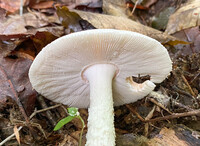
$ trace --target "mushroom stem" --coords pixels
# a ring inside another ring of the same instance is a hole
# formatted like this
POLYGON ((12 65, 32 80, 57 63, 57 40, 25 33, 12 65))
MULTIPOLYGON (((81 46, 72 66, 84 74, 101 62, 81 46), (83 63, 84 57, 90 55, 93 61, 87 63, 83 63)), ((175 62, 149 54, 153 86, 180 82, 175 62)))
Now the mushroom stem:
POLYGON ((97 64, 90 67, 86 70, 85 69, 84 75, 87 79, 89 81, 90 87, 90 102, 88 122, 88 130, 86 138, 87 138, 86 146, 114 146, 115 144, 115 139, 114 118, 113 100, 112 93, 112 80, 114 77, 116 73, 117 69, 114 65, 110 64, 97 64))

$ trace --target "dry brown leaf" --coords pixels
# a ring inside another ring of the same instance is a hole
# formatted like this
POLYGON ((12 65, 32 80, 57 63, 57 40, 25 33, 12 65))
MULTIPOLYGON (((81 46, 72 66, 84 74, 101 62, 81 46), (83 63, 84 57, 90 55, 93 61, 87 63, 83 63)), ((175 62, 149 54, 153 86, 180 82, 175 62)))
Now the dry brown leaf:
POLYGON ((31 5, 30 7, 34 9, 43 9, 52 8, 54 3, 54 1, 43 1, 45 2, 41 2, 31 5))
MULTIPOLYGON (((17 10, 19 10, 20 6, 21 0, 0 0, 0 7, 6 9, 8 11, 12 12, 13 13, 17 10)), ((26 3, 26 0, 23 0, 24 4, 26 3)))
POLYGON ((106 15, 107 14, 115 16, 120 16, 128 18, 131 14, 132 15, 130 10, 127 6, 126 4, 126 0, 103 0, 103 11, 106 15))
MULTIPOLYGON (((17 40, 11 41, 13 40, 9 40, 7 41, 0 41, 0 52, 1 56, 5 57, 6 56, 17 47, 17 45, 21 42, 17 40)), ((1 36, 0 38, 1 40, 1 36)))
POLYGON ((185 4, 180 8, 173 14, 171 15, 165 32, 169 34, 172 34, 176 32, 184 29, 193 27, 198 26, 200 25, 200 1, 198 0, 191 0, 185 4))
POLYGON ((190 44, 182 46, 183 45, 177 46, 177 52, 178 54, 187 55, 195 53, 200 53, 200 31, 198 26, 196 27, 190 28, 177 32, 174 34, 172 35, 178 38, 180 38, 184 41, 192 42, 190 44))
POLYGON ((20 137, 19 132, 17 128, 17 125, 15 125, 14 128, 14 133, 17 140, 20 146, 20 137))
MULTIPOLYGON (((45 26, 52 23, 59 23, 58 19, 54 16, 55 17, 50 16, 46 16, 42 13, 36 12, 30 12, 32 13, 27 13, 22 16, 16 15, 10 15, 7 19, 3 20, 0 20, 0 40, 4 40, 3 41, 7 40, 11 40, 13 41, 17 39, 22 39, 22 38, 26 39, 31 36, 36 34, 36 32, 41 31, 39 32, 48 31, 54 35, 59 37, 60 36, 64 33, 64 30, 62 26, 57 26, 47 27, 43 27, 45 26)), ((0 43, 0 51, 1 49, 1 41, 0 43)))
POLYGON ((28 30, 24 27, 30 26, 28 27, 38 28, 44 26, 48 24, 48 20, 46 16, 43 14, 38 12, 35 12, 31 13, 27 13, 22 16, 18 15, 10 15, 9 18, 4 21, 0 21, 0 35, 6 35, 17 34, 21 34, 28 33, 28 30))
POLYGON ((100 0, 74 0, 76 1, 72 0, 61 0, 62 3, 68 6, 68 8, 70 8, 71 9, 76 7, 77 6, 81 5, 89 7, 94 7, 92 8, 98 7, 102 7, 102 1, 100 0))
POLYGON ((31 84, 29 80, 28 75, 29 68, 32 63, 32 61, 28 59, 20 58, 15 59, 6 57, 7 58, 4 58, 0 57, 0 104, 6 104, 5 102, 8 97, 12 98, 15 101, 21 101, 24 107, 24 108, 29 115, 31 111, 32 111, 35 105, 36 93, 37 92, 33 90, 31 84))
POLYGON ((6 15, 6 10, 2 8, 0 8, 0 20, 1 20, 5 19, 6 15))
POLYGON ((148 8, 152 5, 158 1, 156 0, 146 0, 142 2, 142 5, 147 8, 148 8))
POLYGON ((176 41, 176 38, 162 32, 149 27, 136 22, 131 20, 127 18, 120 17, 94 13, 79 11, 76 10, 75 12, 79 14, 82 19, 86 20, 90 23, 95 27, 101 29, 112 29, 125 30, 137 32, 148 36, 153 38, 163 43, 166 43, 172 41, 176 41))

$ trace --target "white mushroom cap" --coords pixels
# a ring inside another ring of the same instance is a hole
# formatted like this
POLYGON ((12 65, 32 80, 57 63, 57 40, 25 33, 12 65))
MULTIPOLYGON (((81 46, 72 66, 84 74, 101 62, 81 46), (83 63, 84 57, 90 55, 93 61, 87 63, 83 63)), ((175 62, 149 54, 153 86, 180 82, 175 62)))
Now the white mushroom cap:
POLYGON ((160 83, 167 77, 172 69, 172 63, 167 51, 159 42, 151 38, 138 33, 127 31, 108 29, 96 29, 94 30, 90 30, 69 34, 58 39, 47 45, 36 57, 29 71, 29 77, 34 89, 47 98, 51 100, 71 106, 82 108, 88 108, 90 103, 89 85, 83 76, 82 71, 93 64, 98 64, 103 63, 114 64, 118 69, 118 73, 113 81, 113 95, 114 105, 121 105, 127 103, 133 102, 146 96, 149 92, 153 90, 155 86, 154 83, 160 83), (142 76, 149 75, 150 79, 141 84, 127 82, 126 78, 132 76, 138 77, 138 75, 142 76))

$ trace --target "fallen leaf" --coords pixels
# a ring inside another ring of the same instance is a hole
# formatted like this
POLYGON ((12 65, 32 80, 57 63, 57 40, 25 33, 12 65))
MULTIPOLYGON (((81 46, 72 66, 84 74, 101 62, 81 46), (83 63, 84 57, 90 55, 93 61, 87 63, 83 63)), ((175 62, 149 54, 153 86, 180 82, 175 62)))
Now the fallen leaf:
POLYGON ((21 101, 23 105, 24 108, 28 114, 30 114, 34 108, 35 104, 36 95, 36 91, 33 90, 29 80, 28 75, 29 68, 32 63, 32 61, 28 59, 20 58, 12 59, 14 58, 5 57, 7 58, 0 57, 0 103, 2 104, 6 104, 5 102, 8 97, 12 98, 14 100, 18 103, 17 101, 21 101))
POLYGON ((0 20, 0 40, 9 40, 27 38, 33 35, 38 31, 47 31, 51 32, 57 36, 59 36, 63 30, 63 28, 61 27, 52 26, 52 28, 48 27, 43 27, 49 24, 54 22, 57 23, 56 21, 59 19, 56 18, 48 17, 41 13, 37 12, 32 12, 30 13, 26 13, 22 16, 18 15, 9 16, 6 20, 0 20))
POLYGON ((14 127, 14 133, 19 145, 20 145, 20 137, 19 132, 16 125, 14 127))
POLYGON ((148 8, 152 5, 158 1, 156 0, 145 0, 141 3, 144 7, 148 8))
POLYGON ((59 18, 59 19, 63 26, 69 29, 70 31, 75 32, 81 31, 82 30, 92 29, 96 28, 94 27, 89 23, 81 18, 76 12, 70 12, 68 8, 66 7, 57 7, 57 14, 59 18))
POLYGON ((200 25, 200 1, 198 0, 191 0, 186 3, 173 14, 170 16, 168 24, 166 29, 165 32, 169 34, 172 34, 176 32, 184 29, 193 27, 198 26, 200 25))
POLYGON ((19 42, 18 40, 11 41, 13 40, 9 40, 7 41, 0 41, 0 52, 1 56, 5 57, 6 56, 18 46, 16 45, 20 43, 19 42))
MULTIPOLYGON (((21 0, 1 0, 0 3, 0 7, 6 9, 8 11, 12 12, 13 13, 17 10, 19 10, 21 2, 21 0)), ((24 5, 26 2, 26 0, 23 0, 24 5)))
POLYGON ((42 9, 53 8, 55 2, 53 1, 46 1, 42 2, 36 3, 30 6, 31 8, 36 9, 42 9))
POLYGON ((39 53, 40 50, 43 50, 41 49, 50 43, 54 40, 58 38, 51 33, 49 32, 38 32, 33 36, 31 37, 31 41, 32 40, 35 47, 37 51, 36 53, 35 51, 35 54, 39 53))
POLYGON ((0 20, 1 20, 5 19, 6 15, 6 10, 2 8, 0 8, 0 20))
POLYGON ((176 46, 177 51, 176 54, 180 54, 186 56, 184 55, 189 55, 195 53, 200 53, 200 31, 198 25, 197 27, 189 28, 175 33, 172 35, 178 38, 180 38, 184 41, 187 41, 191 43, 189 44, 187 44, 183 46, 184 45, 180 45, 176 46))
POLYGON ((103 0, 103 6, 102 8, 104 13, 107 14, 115 16, 119 16, 127 18, 132 15, 130 10, 127 6, 126 0, 103 0))
POLYGON ((11 38, 16 38, 23 37, 27 35, 34 34, 35 32, 35 30, 33 28, 39 28, 48 24, 48 20, 46 16, 44 14, 37 12, 33 12, 35 13, 27 13, 22 16, 18 15, 15 15, 11 16, 11 15, 5 20, 0 21, 0 38, 1 40, 5 40, 6 38, 10 39, 11 38), (32 29, 28 29, 27 27, 31 27, 32 29))
POLYGON ((155 39, 163 43, 166 43, 172 41, 177 41, 177 39, 176 38, 162 32, 149 27, 136 22, 126 18, 114 16, 107 15, 94 13, 80 11, 74 10, 75 11, 70 11, 65 7, 61 7, 63 8, 58 8, 58 9, 62 14, 62 24, 67 27, 67 26, 71 28, 76 32, 78 29, 79 31, 81 30, 80 21, 81 19, 85 20, 94 27, 100 29, 111 29, 126 30, 140 33, 146 35, 155 39))
POLYGON ((66 5, 67 5, 67 7, 71 9, 76 7, 77 6, 81 6, 79 5, 86 6, 92 8, 102 7, 102 1, 100 0, 74 0, 76 1, 72 0, 61 0, 62 3, 66 5))

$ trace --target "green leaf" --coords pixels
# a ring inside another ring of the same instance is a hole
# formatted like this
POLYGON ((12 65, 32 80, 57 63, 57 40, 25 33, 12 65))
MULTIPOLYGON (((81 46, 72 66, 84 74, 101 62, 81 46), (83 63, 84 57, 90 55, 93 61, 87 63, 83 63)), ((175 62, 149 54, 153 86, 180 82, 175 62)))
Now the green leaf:
POLYGON ((78 114, 78 108, 72 107, 71 108, 67 108, 68 112, 70 116, 77 116, 78 114))
POLYGON ((63 119, 58 122, 54 129, 54 131, 57 131, 58 130, 66 124, 73 120, 73 119, 77 117, 74 116, 69 116, 63 119))

